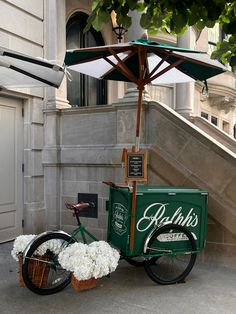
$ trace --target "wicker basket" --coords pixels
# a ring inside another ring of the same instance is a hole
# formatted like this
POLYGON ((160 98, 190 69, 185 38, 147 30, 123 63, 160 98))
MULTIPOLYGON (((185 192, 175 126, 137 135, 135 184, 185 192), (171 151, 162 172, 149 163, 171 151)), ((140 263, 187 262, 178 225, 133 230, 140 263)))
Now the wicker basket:
MULTIPOLYGON (((32 279, 32 283, 36 285, 38 287, 45 287, 47 284, 48 277, 49 271, 50 270, 48 265, 39 261, 35 260, 31 260, 29 263, 29 274, 32 279)), ((19 254, 18 257, 18 261, 19 261, 18 265, 19 273, 19 286, 21 287, 25 287, 25 284, 22 275, 22 268, 23 258, 22 254, 19 254)), ((39 257, 42 261, 42 259, 47 260, 47 258, 43 257, 39 257)))
POLYGON ((91 289, 96 287, 97 283, 97 279, 93 278, 86 280, 78 280, 72 275, 71 279, 71 283, 73 287, 76 291, 81 291, 91 289))

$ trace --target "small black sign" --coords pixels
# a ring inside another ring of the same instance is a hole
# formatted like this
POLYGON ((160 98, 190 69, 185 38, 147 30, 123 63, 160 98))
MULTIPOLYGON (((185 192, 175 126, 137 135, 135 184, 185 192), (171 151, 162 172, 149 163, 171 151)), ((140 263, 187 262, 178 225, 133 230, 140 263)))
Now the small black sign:
POLYGON ((78 203, 82 202, 87 203, 91 203, 91 206, 84 209, 79 212, 80 217, 98 218, 98 196, 97 194, 87 193, 78 193, 78 203))
POLYGON ((144 155, 140 155, 131 154, 133 155, 128 155, 128 178, 144 178, 144 155))
POLYGON ((125 161, 126 177, 126 181, 141 181, 146 182, 147 180, 147 155, 146 151, 142 151, 144 152, 127 152, 125 156, 125 161))

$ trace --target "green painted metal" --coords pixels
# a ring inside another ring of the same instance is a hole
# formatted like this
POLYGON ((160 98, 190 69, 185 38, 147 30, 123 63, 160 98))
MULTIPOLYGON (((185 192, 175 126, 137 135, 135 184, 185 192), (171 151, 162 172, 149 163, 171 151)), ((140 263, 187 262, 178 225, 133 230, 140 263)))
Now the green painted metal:
MULTIPOLYGON (((131 210, 132 192, 124 188, 115 189, 110 187, 108 230, 108 241, 115 246, 120 249, 125 256, 134 256, 143 255, 143 250, 146 239, 152 230, 157 228, 159 224, 170 222, 183 225, 190 230, 196 240, 197 252, 199 252, 204 248, 206 236, 206 230, 208 206, 208 193, 197 189, 189 189, 181 187, 142 186, 138 186, 137 195, 137 202, 135 218, 135 237, 134 250, 131 252, 129 248, 131 210)), ((170 240, 170 235, 165 237, 169 239, 168 241, 172 240, 173 246, 181 251, 189 251, 186 243, 180 234, 172 234, 170 240)))
POLYGON ((157 48, 166 49, 174 51, 186 52, 199 53, 203 53, 200 51, 194 50, 186 48, 173 46, 156 42, 152 40, 144 39, 140 39, 142 38, 138 39, 137 39, 130 42, 130 44, 135 44, 144 46, 157 48))

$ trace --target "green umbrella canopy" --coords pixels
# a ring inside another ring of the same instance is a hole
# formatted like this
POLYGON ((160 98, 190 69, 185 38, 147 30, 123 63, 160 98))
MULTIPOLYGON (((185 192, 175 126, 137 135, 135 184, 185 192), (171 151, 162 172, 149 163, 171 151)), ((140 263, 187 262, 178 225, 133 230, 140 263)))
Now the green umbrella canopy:
POLYGON ((227 70, 222 64, 215 60, 211 60, 208 54, 203 52, 177 47, 158 43, 153 41, 143 39, 139 39, 128 43, 122 44, 70 50, 66 51, 65 61, 65 65, 74 70, 97 78, 110 80, 134 82, 138 86, 144 86, 149 83, 158 84, 189 82, 197 80, 203 81, 214 76, 222 73, 227 70))

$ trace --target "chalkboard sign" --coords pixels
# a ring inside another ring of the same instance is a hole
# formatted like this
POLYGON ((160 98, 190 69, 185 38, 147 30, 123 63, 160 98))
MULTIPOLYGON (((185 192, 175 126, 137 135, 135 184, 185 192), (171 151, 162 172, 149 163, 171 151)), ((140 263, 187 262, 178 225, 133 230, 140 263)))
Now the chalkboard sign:
POLYGON ((126 159, 126 180, 133 181, 147 181, 147 162, 146 153, 144 152, 135 152, 137 153, 131 152, 127 152, 126 159))

